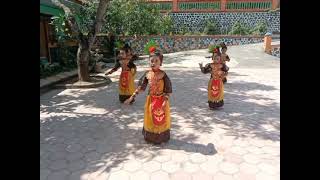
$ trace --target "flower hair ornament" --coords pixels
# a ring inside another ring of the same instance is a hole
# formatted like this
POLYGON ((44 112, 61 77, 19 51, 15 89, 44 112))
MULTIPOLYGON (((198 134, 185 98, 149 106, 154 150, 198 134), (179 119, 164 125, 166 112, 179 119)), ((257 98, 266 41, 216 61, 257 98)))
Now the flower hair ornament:
POLYGON ((145 45, 144 50, 144 52, 149 55, 153 55, 155 54, 157 49, 157 45, 155 41, 152 39, 145 45))
POLYGON ((158 47, 156 43, 152 38, 145 46, 144 48, 144 52, 149 55, 149 57, 153 56, 157 56, 160 58, 160 62, 161 64, 159 65, 162 65, 163 57, 162 53, 156 48, 158 47))
POLYGON ((217 45, 210 45, 208 49, 209 49, 209 53, 212 53, 213 55, 216 54, 220 55, 221 54, 220 51, 221 46, 217 45))

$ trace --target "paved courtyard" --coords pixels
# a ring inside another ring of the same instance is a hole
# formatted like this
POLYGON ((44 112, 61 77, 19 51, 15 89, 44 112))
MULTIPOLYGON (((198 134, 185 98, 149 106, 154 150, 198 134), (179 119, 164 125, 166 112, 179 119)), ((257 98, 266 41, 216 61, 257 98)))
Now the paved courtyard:
MULTIPOLYGON (((164 180, 168 179, 191 180, 280 180, 280 59, 263 53, 262 43, 256 44, 229 47, 227 52, 231 58, 228 82, 225 86, 225 104, 222 110, 210 111, 207 104, 207 85, 210 75, 202 74, 198 66, 199 61, 205 63, 211 61, 203 57, 210 55, 206 50, 198 50, 175 53, 165 55, 163 68, 171 79, 173 86, 173 93, 170 100, 172 121, 171 140, 166 144, 157 146, 145 143, 141 133, 143 122, 143 109, 146 93, 139 95, 132 106, 121 105, 118 100, 117 83, 120 71, 110 76, 114 82, 105 87, 93 89, 81 89, 53 90, 40 97, 40 180, 164 180)), ((147 67, 147 61, 139 61, 137 80, 147 67)))

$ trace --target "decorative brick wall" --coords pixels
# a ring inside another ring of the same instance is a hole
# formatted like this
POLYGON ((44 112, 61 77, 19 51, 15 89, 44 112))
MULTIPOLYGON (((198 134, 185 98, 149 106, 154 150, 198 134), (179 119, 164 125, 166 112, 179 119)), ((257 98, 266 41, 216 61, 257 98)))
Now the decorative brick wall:
POLYGON ((175 32, 181 31, 182 27, 186 28, 191 32, 203 32, 207 20, 211 20, 217 23, 218 27, 222 32, 223 35, 230 31, 232 25, 238 21, 246 25, 252 29, 258 22, 267 22, 267 32, 280 32, 280 14, 279 10, 274 12, 227 12, 205 13, 171 13, 170 15, 174 22, 175 32))
MULTIPOLYGON (((225 42, 227 46, 234 45, 248 44, 255 43, 263 42, 263 36, 223 36, 219 35, 217 36, 140 36, 135 38, 133 37, 126 37, 123 39, 127 42, 129 42, 135 53, 140 55, 144 54, 144 46, 150 39, 154 39, 160 47, 163 53, 169 53, 189 50, 202 49, 206 49, 211 44, 218 44, 221 42, 225 42)), ((98 36, 96 44, 100 42, 106 36, 98 36)))

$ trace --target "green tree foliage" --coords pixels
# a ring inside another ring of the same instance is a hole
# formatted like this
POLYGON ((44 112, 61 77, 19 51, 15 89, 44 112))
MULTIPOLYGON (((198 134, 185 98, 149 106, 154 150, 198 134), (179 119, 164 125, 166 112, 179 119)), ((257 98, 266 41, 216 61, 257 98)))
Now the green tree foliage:
POLYGON ((112 0, 110 5, 107 11, 107 18, 108 20, 105 27, 104 32, 112 32, 116 34, 135 35, 140 35, 163 34, 168 34, 172 31, 173 27, 173 23, 171 17, 168 15, 161 15, 160 11, 153 6, 145 2, 145 0, 112 0))

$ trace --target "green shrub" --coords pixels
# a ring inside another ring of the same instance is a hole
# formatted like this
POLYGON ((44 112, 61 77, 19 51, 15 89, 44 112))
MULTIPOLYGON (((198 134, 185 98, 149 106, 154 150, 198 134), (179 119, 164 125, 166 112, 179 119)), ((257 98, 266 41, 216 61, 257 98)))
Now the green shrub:
POLYGON ((250 34, 255 35, 262 35, 266 34, 267 30, 267 24, 264 22, 259 22, 259 24, 258 22, 254 28, 250 30, 250 34))
POLYGON ((232 35, 248 35, 250 34, 250 30, 246 25, 239 23, 241 22, 236 22, 232 27, 230 32, 227 34, 232 35))
POLYGON ((179 33, 181 35, 187 35, 187 34, 191 35, 191 33, 185 25, 182 25, 179 33))
POLYGON ((211 35, 215 35, 220 33, 220 31, 216 23, 212 21, 208 21, 207 20, 206 25, 204 29, 204 34, 211 35))
POLYGON ((56 62, 51 64, 50 64, 47 59, 40 59, 40 78, 44 78, 57 74, 61 72, 69 71, 77 68, 76 57, 77 47, 67 47, 63 46, 65 47, 60 47, 55 49, 52 53, 52 60, 56 62))
POLYGON ((64 71, 64 68, 60 65, 56 63, 51 64, 46 66, 43 66, 40 62, 40 78, 45 78, 59 73, 64 71))

